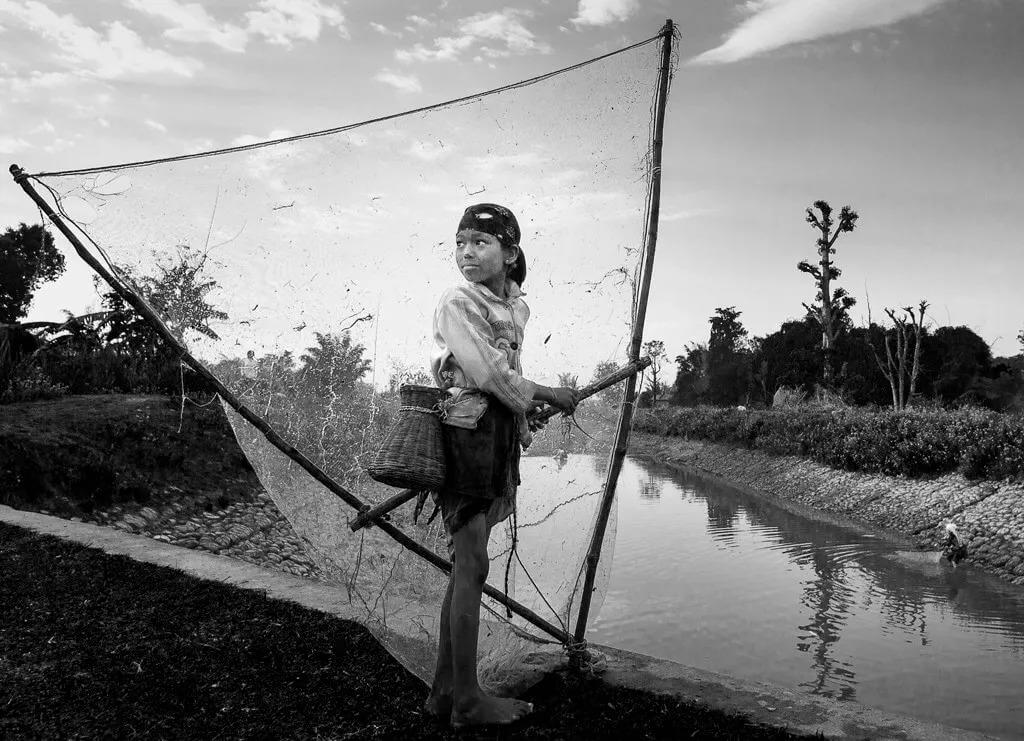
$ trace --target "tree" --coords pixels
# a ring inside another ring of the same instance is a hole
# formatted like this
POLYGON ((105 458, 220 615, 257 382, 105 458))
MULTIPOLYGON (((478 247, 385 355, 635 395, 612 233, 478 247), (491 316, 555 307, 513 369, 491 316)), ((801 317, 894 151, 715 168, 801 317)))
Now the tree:
POLYGON ((664 341, 658 340, 651 340, 643 344, 643 351, 645 355, 651 359, 650 372, 650 379, 648 387, 650 394, 651 406, 656 406, 658 400, 659 394, 664 384, 660 383, 659 377, 663 361, 666 356, 664 341))
POLYGON ((1024 354, 1024 329, 1022 329, 1020 333, 1016 336, 1021 345, 1021 354, 1024 354))
POLYGON ((27 225, 23 223, 16 228, 8 228, 0 237, 0 324, 11 324, 26 315, 37 289, 42 283, 56 279, 66 269, 63 254, 56 247, 52 237, 42 225, 27 225))
POLYGON ((135 280, 136 288, 146 301, 158 312, 172 334, 182 341, 187 331, 195 331, 213 339, 219 339, 216 333, 209 325, 212 320, 224 321, 229 318, 227 314, 213 307, 207 300, 207 295, 219 284, 214 280, 202 276, 208 254, 194 252, 187 246, 180 246, 177 261, 170 265, 157 265, 158 275, 146 276, 135 280))
POLYGON ((776 390, 782 386, 800 388, 807 394, 812 393, 821 368, 821 350, 820 327, 812 317, 784 322, 779 330, 757 340, 752 359, 752 367, 757 369, 756 377, 765 404, 769 404, 776 390))
POLYGON ((812 205, 820 211, 820 216, 810 208, 806 209, 806 221, 820 233, 817 243, 820 260, 816 266, 806 261, 799 262, 797 268, 813 277, 818 290, 814 305, 803 304, 808 316, 814 319, 821 327, 823 358, 823 381, 827 387, 832 385, 833 378, 832 359, 834 344, 840 332, 848 323, 848 311, 856 302, 843 288, 832 289, 831 283, 841 275, 841 270, 833 265, 831 257, 835 252, 834 246, 840 234, 854 230, 859 215, 849 206, 842 206, 838 225, 833 230, 832 208, 826 201, 818 200, 812 205))
POLYGON ((952 327, 946 326, 937 329, 932 335, 925 337, 922 354, 923 380, 934 396, 947 404, 953 403, 965 396, 978 381, 990 373, 993 362, 991 350, 986 341, 967 326, 952 327))
MULTIPOLYGON (((597 393, 594 398, 604 404, 609 405, 617 404, 622 398, 624 386, 622 383, 617 383, 597 393)), ((622 367, 618 362, 609 360, 600 362, 596 365, 591 383, 598 381, 617 371, 622 367)))
POLYGON ((916 315, 912 307, 903 307, 904 315, 898 317, 893 309, 884 309, 894 326, 894 331, 887 333, 884 339, 884 346, 886 357, 884 364, 874 344, 870 346, 878 365, 891 387, 893 410, 903 410, 915 394, 917 381, 920 370, 922 336, 927 302, 923 300, 919 304, 919 311, 916 315), (894 351, 891 343, 894 338, 896 347, 894 351), (911 341, 913 341, 913 351, 910 355, 911 341))
POLYGON ((298 372, 298 384, 304 395, 319 398, 337 398, 351 393, 357 383, 371 368, 371 363, 363 357, 366 349, 361 344, 353 343, 350 335, 347 331, 337 335, 316 332, 317 345, 307 348, 305 353, 300 356, 301 366, 298 372))
POLYGON ((738 319, 742 312, 738 311, 733 307, 715 308, 715 315, 709 318, 711 330, 708 346, 708 400, 714 405, 732 405, 746 400, 751 377, 750 356, 746 341, 747 331, 738 319))
POLYGON ((693 406, 704 400, 708 390, 708 345, 703 343, 686 344, 684 354, 676 356, 677 373, 674 385, 673 403, 685 406, 693 406))

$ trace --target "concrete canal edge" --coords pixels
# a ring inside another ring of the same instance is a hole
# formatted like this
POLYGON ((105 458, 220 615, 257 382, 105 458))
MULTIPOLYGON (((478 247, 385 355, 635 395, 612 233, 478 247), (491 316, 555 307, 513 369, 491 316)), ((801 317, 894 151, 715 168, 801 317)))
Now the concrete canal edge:
MULTIPOLYGON (((603 679, 611 685, 667 694, 731 712, 741 712, 756 722, 804 733, 822 732, 827 738, 919 741, 974 741, 993 737, 876 710, 859 704, 802 694, 767 684, 736 679, 672 662, 604 646, 593 646, 607 657, 603 679)), ((335 588, 325 583, 264 568, 224 556, 176 546, 112 528, 23 511, 0 505, 0 521, 42 534, 51 535, 111 554, 124 555, 139 561, 174 568, 196 577, 257 591, 347 620, 356 617, 335 588)))
POLYGON ((969 549, 967 563, 1018 585, 1024 585, 1024 484, 1008 482, 971 481, 956 473, 927 479, 916 479, 837 470, 809 460, 709 442, 633 432, 629 453, 670 467, 715 478, 738 489, 749 491, 786 505, 812 509, 817 517, 834 518, 853 527, 866 527, 920 548, 937 549, 943 523, 950 520, 956 523, 969 549))

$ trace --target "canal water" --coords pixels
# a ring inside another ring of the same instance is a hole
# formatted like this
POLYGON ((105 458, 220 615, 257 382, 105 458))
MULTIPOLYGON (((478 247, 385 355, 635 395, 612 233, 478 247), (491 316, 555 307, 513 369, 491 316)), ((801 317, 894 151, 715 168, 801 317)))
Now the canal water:
POLYGON ((698 477, 628 458, 618 485, 618 529, 610 583, 601 613, 587 635, 590 640, 729 675, 766 682, 1008 738, 1024 738, 1024 590, 965 566, 955 570, 938 562, 938 556, 903 550, 889 541, 777 507, 767 500, 698 477))

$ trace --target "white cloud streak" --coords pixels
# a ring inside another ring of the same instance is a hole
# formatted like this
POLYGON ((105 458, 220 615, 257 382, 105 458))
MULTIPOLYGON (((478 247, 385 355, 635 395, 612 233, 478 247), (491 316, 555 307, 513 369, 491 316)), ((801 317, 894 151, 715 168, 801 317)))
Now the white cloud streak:
POLYGON ((164 31, 163 35, 172 40, 188 43, 209 43, 231 52, 241 52, 245 50, 249 35, 245 28, 229 23, 218 23, 199 3, 183 3, 176 0, 126 0, 127 7, 171 23, 172 27, 164 31))
POLYGON ((510 9, 500 11, 481 13, 461 19, 455 24, 459 35, 435 38, 431 48, 417 43, 412 49, 395 51, 396 60, 405 63, 441 61, 455 61, 464 52, 475 47, 478 56, 487 58, 506 57, 514 54, 539 53, 550 53, 551 49, 548 44, 538 41, 532 32, 523 25, 522 19, 533 15, 527 11, 510 9), (502 48, 487 45, 488 42, 497 42, 502 48))
POLYGON ((0 154, 9 155, 14 154, 30 147, 30 143, 22 138, 0 135, 0 154))
POLYGON ((743 7, 750 15, 729 34, 721 45, 690 60, 695 64, 710 64, 736 62, 796 43, 806 42, 859 30, 887 26, 909 17, 919 15, 941 4, 946 0, 806 0, 748 0, 743 7))
POLYGON ((390 29, 383 24, 376 22, 370 22, 370 26, 373 30, 382 35, 394 38, 402 38, 402 32, 390 29))
POLYGON ((146 126, 160 133, 167 133, 167 127, 161 123, 155 120, 151 119, 147 119, 143 122, 146 126))
POLYGON ((577 26, 605 26, 624 21, 634 14, 639 8, 639 0, 580 0, 578 4, 577 15, 570 21, 577 26))
POLYGON ((324 27, 335 28, 340 35, 347 37, 348 33, 343 13, 337 8, 320 0, 259 0, 255 9, 246 13, 241 23, 219 22, 199 3, 179 0, 124 0, 128 7, 171 24, 163 33, 166 38, 183 43, 209 43, 230 52, 239 53, 244 51, 251 38, 260 37, 273 44, 289 47, 296 41, 314 41, 319 37, 324 27))
POLYGON ((268 42, 288 47, 296 40, 314 41, 318 38, 323 27, 333 28, 342 36, 348 38, 348 33, 344 15, 338 8, 319 0, 259 0, 259 10, 246 13, 249 31, 263 36, 268 42))
POLYGON ((390 86, 404 93, 417 93, 422 91, 422 86, 417 76, 413 74, 406 74, 394 71, 385 67, 377 73, 374 79, 390 86))
POLYGON ((197 60, 173 55, 165 51, 147 46, 136 32, 118 21, 107 24, 104 33, 82 24, 72 14, 60 15, 38 1, 19 2, 0 0, 0 12, 4 12, 49 42, 58 59, 80 76, 108 79, 144 76, 154 74, 168 74, 181 77, 192 77, 202 64, 197 60))

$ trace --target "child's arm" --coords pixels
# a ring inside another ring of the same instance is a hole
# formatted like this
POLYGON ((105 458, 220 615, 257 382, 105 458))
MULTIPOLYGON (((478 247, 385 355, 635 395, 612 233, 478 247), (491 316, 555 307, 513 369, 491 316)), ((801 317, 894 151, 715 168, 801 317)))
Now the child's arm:
POLYGON ((493 346, 490 341, 494 331, 474 302, 454 297, 439 304, 435 317, 435 328, 447 349, 451 351, 468 382, 474 386, 495 396, 504 406, 522 415, 536 406, 536 402, 544 402, 571 413, 579 399, 571 389, 547 387, 530 381, 512 368, 504 351, 493 346))
POLYGON ((474 302, 456 297, 450 297, 439 305, 435 314, 435 330, 471 385, 493 395, 506 407, 519 413, 524 413, 533 407, 533 400, 538 387, 513 369, 510 365, 505 351, 495 347, 489 341, 493 335, 493 330, 474 302))

